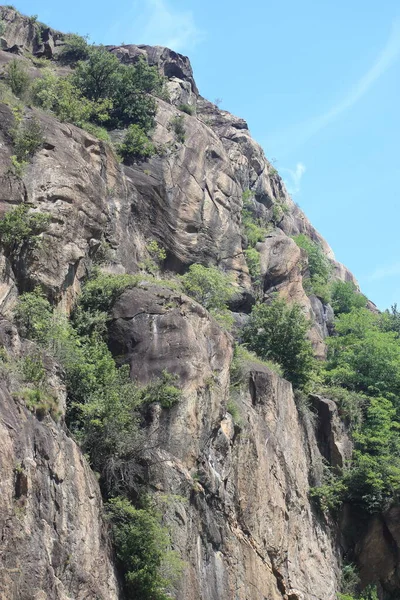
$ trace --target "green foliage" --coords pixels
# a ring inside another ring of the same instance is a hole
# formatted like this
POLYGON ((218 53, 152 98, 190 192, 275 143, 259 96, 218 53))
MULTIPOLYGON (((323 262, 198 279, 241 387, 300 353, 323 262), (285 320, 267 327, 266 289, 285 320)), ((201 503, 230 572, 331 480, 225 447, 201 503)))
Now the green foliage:
POLYGON ((19 364, 19 369, 24 381, 38 385, 43 385, 45 381, 46 377, 46 371, 44 367, 43 360, 41 355, 37 353, 29 355, 22 359, 19 364))
POLYGON ((251 277, 254 285, 261 285, 261 271, 260 254, 255 248, 251 247, 245 250, 244 252, 251 277))
POLYGON ((108 312, 117 299, 125 289, 136 286, 140 278, 136 275, 124 274, 112 274, 104 273, 95 268, 90 278, 84 286, 79 300, 79 304, 85 311, 98 310, 108 312))
POLYGON ((243 193, 242 225, 244 232, 246 242, 250 248, 254 248, 258 242, 264 241, 269 232, 270 226, 254 214, 254 208, 251 200, 255 194, 250 190, 245 190, 243 193))
POLYGON ((29 206, 26 204, 19 204, 17 207, 7 212, 0 222, 0 241, 3 247, 9 251, 15 251, 24 244, 28 244, 33 247, 39 244, 40 239, 39 235, 47 229, 50 219, 49 215, 38 212, 29 212, 29 206))
POLYGON ((343 494, 344 500, 357 505, 368 512, 377 512, 383 510, 400 497, 400 404, 398 399, 400 392, 400 341, 397 333, 387 328, 386 316, 374 314, 364 308, 352 308, 350 312, 340 314, 336 321, 335 331, 336 335, 328 340, 328 359, 322 374, 326 382, 334 386, 341 386, 346 390, 339 393, 332 389, 332 396, 338 395, 339 409, 349 416, 353 431, 354 451, 350 466, 344 469, 341 475, 341 481, 345 487, 343 494))
POLYGON ((38 16, 39 15, 32 15, 28 17, 29 23, 31 24, 35 24, 37 22, 38 16))
POLYGON ((176 115, 170 120, 169 127, 174 133, 177 141, 183 144, 185 141, 186 136, 186 132, 184 124, 184 115, 176 115))
POLYGON ((248 372, 252 365, 257 365, 268 368, 280 376, 283 376, 282 367, 277 363, 271 360, 261 360, 258 356, 247 349, 246 347, 236 343, 234 349, 233 359, 230 368, 230 377, 232 386, 236 387, 241 385, 245 376, 248 372))
POLYGON ((182 394, 181 390, 175 386, 178 380, 178 376, 171 374, 164 370, 160 378, 155 380, 146 386, 142 392, 142 402, 149 403, 157 402, 164 408, 170 408, 176 404, 181 400, 182 394))
POLYGON ((13 133, 13 139, 15 154, 18 162, 26 162, 30 158, 43 146, 44 140, 42 129, 39 121, 35 118, 32 118, 19 124, 13 133))
POLYGON ((118 152, 124 160, 145 160, 151 157, 155 152, 155 148, 143 130, 136 123, 129 126, 122 143, 118 145, 118 152))
POLYGON ((98 268, 95 268, 90 277, 83 287, 79 302, 74 312, 73 316, 74 326, 80 335, 90 335, 96 332, 100 336, 104 335, 106 331, 106 323, 111 309, 116 300, 127 288, 136 286, 139 280, 138 275, 120 274, 110 274, 101 272, 98 268))
POLYGON ((89 47, 87 43, 87 38, 75 34, 71 34, 66 37, 65 44, 61 49, 58 55, 58 59, 61 64, 74 66, 80 61, 86 61, 89 57, 89 47))
POLYGON ((60 416, 57 400, 52 394, 41 388, 25 388, 16 395, 24 401, 28 409, 35 413, 38 418, 42 420, 48 413, 56 422, 60 416))
POLYGON ((43 343, 47 338, 49 330, 52 313, 50 304, 44 296, 39 288, 35 288, 33 292, 24 293, 20 298, 14 312, 15 321, 22 336, 32 340, 36 340, 43 343))
POLYGON ((313 354, 311 344, 305 337, 310 327, 310 323, 303 314, 301 307, 295 304, 290 306, 280 299, 275 299, 270 305, 260 304, 254 306, 248 323, 243 330, 243 338, 247 346, 263 359, 271 359, 282 365, 284 376, 297 387, 303 387, 310 379, 313 368, 313 354))
POLYGON ((67 78, 59 77, 49 70, 42 78, 37 78, 32 85, 32 100, 35 105, 41 108, 53 112, 62 122, 68 122, 87 129, 89 120, 95 120, 98 122, 104 122, 108 120, 111 103, 108 99, 90 100, 84 97, 80 90, 74 85, 71 78, 67 78))
POLYGON ((360 505, 370 512, 375 512, 386 508, 394 499, 398 500, 400 496, 400 424, 396 418, 396 411, 391 401, 382 397, 375 397, 370 399, 362 429, 353 435, 355 446, 351 467, 343 473, 343 481, 347 487, 346 500, 354 504, 360 505))
POLYGON ((87 99, 94 101, 101 99, 112 98, 118 83, 118 76, 120 64, 116 56, 110 52, 104 47, 101 46, 97 48, 87 48, 88 52, 87 59, 79 61, 76 66, 73 76, 73 83, 87 99))
POLYGON ((191 116, 193 116, 195 113, 195 107, 188 104, 180 104, 178 107, 179 110, 191 116))
POLYGON ((356 290, 357 289, 353 282, 348 282, 336 281, 332 283, 331 290, 331 304, 336 316, 343 313, 349 313, 352 309, 365 308, 367 302, 367 298, 356 290))
POLYGON ((380 329, 387 332, 391 331, 396 333, 400 337, 400 313, 397 309, 397 304, 393 304, 389 312, 388 308, 384 313, 380 315, 380 329))
POLYGON ((332 268, 328 259, 325 255, 320 245, 312 240, 303 233, 294 237, 296 244, 306 253, 308 258, 309 278, 305 280, 306 287, 305 288, 306 293, 315 295, 320 298, 324 303, 329 302, 330 296, 329 282, 332 274, 332 268))
POLYGON ((371 395, 386 395, 398 397, 400 393, 400 345, 397 334, 391 331, 381 331, 379 317, 365 309, 353 310, 349 313, 341 314, 336 321, 335 330, 337 335, 328 339, 328 360, 326 366, 326 378, 329 383, 343 386, 351 390, 359 391, 371 395))
POLYGON ((198 264, 194 264, 189 267, 188 272, 180 278, 185 292, 209 310, 213 309, 220 310, 226 309, 228 303, 232 300, 236 293, 235 288, 233 287, 231 278, 216 267, 208 267, 198 264))
POLYGON ((105 128, 90 122, 83 122, 81 125, 82 129, 83 129, 95 137, 102 141, 109 142, 110 144, 111 140, 111 139, 108 132, 105 128))
POLYGON ((241 428, 243 424, 243 420, 241 414, 238 404, 235 400, 231 398, 228 402, 227 407, 227 412, 230 414, 235 425, 241 428))
POLYGON ((151 95, 166 98, 164 86, 165 86, 165 79, 159 74, 158 69, 154 66, 151 68, 143 57, 134 65, 120 65, 117 74, 117 83, 112 97, 114 108, 112 115, 112 121, 115 126, 121 126, 128 125, 132 123, 138 125, 146 134, 154 127, 155 123, 154 119, 157 109, 157 103, 151 95))
POLYGON ((24 96, 28 89, 30 84, 30 79, 25 67, 22 61, 17 59, 13 59, 7 66, 5 70, 5 81, 10 87, 14 95, 20 98, 24 96))
MULTIPOLYGON (((174 577, 165 578, 164 571, 172 572, 167 563, 172 563, 174 553, 169 550, 170 542, 168 530, 160 524, 160 516, 153 510, 136 508, 125 498, 117 497, 110 500, 106 506, 106 512, 111 523, 114 544, 117 557, 124 580, 125 592, 128 598, 139 598, 143 600, 168 600, 167 587, 174 583, 174 577)), ((174 574, 179 576, 179 570, 174 574)))
POLYGON ((341 505, 343 501, 346 489, 346 486, 341 477, 332 471, 333 470, 324 464, 323 477, 321 484, 316 487, 310 488, 310 497, 315 500, 322 512, 326 514, 331 513, 335 513, 341 505))
POLYGON ((156 275, 160 268, 167 255, 165 249, 161 246, 160 246, 156 240, 153 240, 146 245, 146 249, 149 255, 149 258, 147 258, 140 264, 140 268, 153 275, 156 275))
POLYGON ((0 36, 1 38, 4 34, 6 30, 6 25, 5 21, 4 21, 0 19, 0 36))

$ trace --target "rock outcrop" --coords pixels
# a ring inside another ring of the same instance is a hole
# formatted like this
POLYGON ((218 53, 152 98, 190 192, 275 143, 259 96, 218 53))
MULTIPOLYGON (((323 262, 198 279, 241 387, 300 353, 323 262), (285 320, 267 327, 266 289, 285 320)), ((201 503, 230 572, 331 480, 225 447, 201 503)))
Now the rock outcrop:
MULTIPOLYGON (((39 120, 45 141, 20 178, 11 169, 15 115, 10 106, 0 102, 0 214, 23 202, 50 217, 50 224, 39 245, 17 254, 8 251, 0 256, 0 314, 10 316, 18 294, 40 285, 53 304, 70 313, 85 278, 105 243, 108 247, 107 270, 113 273, 137 273, 149 255, 148 243, 155 239, 167 252, 162 268, 169 275, 184 273, 191 264, 216 265, 231 276, 242 299, 237 302, 238 322, 245 319, 256 297, 246 260, 246 242, 242 225, 243 194, 250 193, 253 210, 271 227, 258 245, 261 267, 261 299, 267 301, 276 293, 292 302, 299 302, 313 323, 311 337, 317 357, 323 357, 333 317, 332 309, 318 298, 306 294, 303 283, 308 263, 291 237, 302 232, 320 244, 341 280, 355 281, 351 273, 334 259, 333 251, 290 198, 281 179, 250 134, 247 123, 200 97, 188 59, 166 48, 126 45, 107 48, 125 63, 135 63, 142 55, 167 77, 171 102, 159 99, 153 140, 160 152, 149 160, 130 165, 120 165, 111 144, 37 109, 25 108, 23 118, 39 120), (171 124, 177 116, 182 118, 184 141, 176 136, 171 124), (182 103, 192 107, 192 115, 179 110, 182 103)), ((165 369, 179 377, 183 399, 169 410, 153 404, 147 414, 144 478, 153 496, 168 494, 171 499, 165 512, 174 545, 185 562, 185 573, 175 591, 176 600, 335 600, 341 557, 333 534, 309 501, 309 469, 318 471, 322 456, 337 466, 347 458, 348 447, 337 439, 344 434, 337 421, 334 403, 318 398, 314 402, 321 419, 316 433, 299 418, 291 385, 266 367, 249 364, 239 387, 230 386, 233 340, 199 303, 178 292, 144 281, 124 292, 114 305, 109 323, 109 346, 119 364, 130 364, 132 378, 145 385, 165 369)), ((61 420, 37 419, 10 391, 5 373, 0 372, 1 485, 0 494, 0 596, 6 599, 69 600, 120 599, 96 478, 61 420)), ((33 78, 42 75, 28 54, 53 58, 63 42, 63 35, 5 7, 0 7, 0 18, 6 25, 0 49, 0 66, 15 58, 24 62, 33 78)), ((358 554, 366 572, 371 561, 370 547, 378 535, 381 544, 388 528, 397 545, 395 514, 384 523, 373 523, 358 554)), ((8 337, 1 334, 0 344, 18 355, 24 345, 10 325, 8 337)), ((53 373, 62 415, 65 408, 61 373, 53 373)), ((393 559, 385 577, 392 587, 397 561, 393 559)), ((392 541, 384 550, 394 556, 392 541)), ((110 135, 119 141, 121 131, 110 135)), ((54 69, 65 73, 55 61, 54 69)))
MULTIPOLYGON (((56 422, 49 416, 38 418, 26 408, 10 382, 14 376, 7 362, 1 364, 0 403, 0 436, 1 440, 0 463, 1 482, 0 525, 0 598, 10 600, 50 599, 58 600, 83 599, 117 600, 119 593, 112 558, 112 554, 102 513, 102 501, 96 478, 75 442, 68 436, 64 426, 56 422)), ((0 340, 3 349, 7 348, 10 357, 17 358, 29 354, 31 343, 22 341, 11 324, 4 320, 0 322, 0 340)), ((53 366, 49 378, 59 397, 60 416, 65 406, 65 390, 53 366)))

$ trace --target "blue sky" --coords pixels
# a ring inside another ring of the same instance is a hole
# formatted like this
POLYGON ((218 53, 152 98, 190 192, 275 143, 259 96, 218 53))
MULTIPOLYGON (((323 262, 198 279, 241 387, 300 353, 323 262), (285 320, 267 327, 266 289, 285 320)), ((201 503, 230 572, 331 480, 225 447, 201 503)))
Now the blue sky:
POLYGON ((222 98, 221 107, 246 119, 254 137, 263 147, 268 158, 273 159, 293 196, 335 251, 336 256, 354 272, 364 292, 382 309, 400 300, 400 148, 400 6, 398 0, 336 0, 332 2, 321 0, 247 0, 196 0, 93 0, 60 2, 17 0, 14 5, 25 14, 38 14, 40 20, 62 30, 91 35, 91 41, 99 43, 144 43, 166 45, 190 57, 200 92, 211 100, 222 98))

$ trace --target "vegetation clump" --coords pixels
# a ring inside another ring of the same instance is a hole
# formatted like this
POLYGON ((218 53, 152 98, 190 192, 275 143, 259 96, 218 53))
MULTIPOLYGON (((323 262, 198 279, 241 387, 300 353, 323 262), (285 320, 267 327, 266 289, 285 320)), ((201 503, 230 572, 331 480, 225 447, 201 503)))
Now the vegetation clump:
POLYGON ((5 80, 11 89, 12 93, 19 98, 22 98, 27 91, 29 87, 30 83, 30 79, 23 62, 17 59, 13 59, 7 66, 5 72, 5 80))
POLYGON ((311 324, 304 315, 300 306, 294 304, 290 306, 283 299, 275 299, 269 304, 258 304, 254 306, 248 323, 243 330, 243 339, 248 348, 264 359, 274 361, 282 366, 284 376, 296 386, 301 387, 306 385, 310 380, 314 365, 312 347, 306 336, 311 324))
POLYGON ((181 281, 184 291, 207 309, 218 320, 227 327, 231 326, 231 316, 227 306, 233 299, 237 293, 230 277, 214 266, 208 267, 198 264, 194 264, 189 267, 188 272, 181 277, 181 281))
POLYGON ((320 244, 311 240, 306 234, 301 234, 294 237, 296 244, 306 253, 308 260, 309 277, 304 279, 304 284, 306 293, 315 295, 321 299, 325 303, 329 302, 330 298, 330 289, 329 284, 332 274, 332 268, 328 259, 325 255, 320 244))
POLYGON ((0 222, 0 243, 8 252, 13 251, 15 252, 22 247, 22 245, 27 244, 31 247, 37 246, 40 242, 40 234, 46 231, 49 224, 50 216, 44 213, 36 212, 31 212, 30 208, 27 204, 21 203, 15 208, 7 212, 0 222))
POLYGON ((123 160, 131 161, 138 160, 146 160, 155 154, 155 148, 154 146, 145 133, 138 125, 133 124, 129 126, 122 143, 118 145, 118 151, 123 160))

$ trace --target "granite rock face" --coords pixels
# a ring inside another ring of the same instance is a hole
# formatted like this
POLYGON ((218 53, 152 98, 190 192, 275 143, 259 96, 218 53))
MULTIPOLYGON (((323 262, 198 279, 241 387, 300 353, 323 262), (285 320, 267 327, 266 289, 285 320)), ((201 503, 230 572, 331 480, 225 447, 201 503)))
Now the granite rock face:
MULTIPOLYGON (((100 600, 117 600, 120 596, 105 524, 102 515, 102 503, 97 481, 76 443, 69 437, 62 423, 62 416, 65 405, 65 391, 55 365, 47 363, 49 382, 59 400, 60 420, 57 424, 49 415, 40 420, 27 409, 10 381, 13 376, 2 363, 0 390, 0 434, 1 442, 0 463, 1 485, 0 522, 0 597, 5 600, 63 600, 96 598, 100 600)), ((0 324, 0 344, 15 358, 30 354, 33 344, 20 339, 15 329, 9 322, 2 320, 0 324)))
MULTIPOLYGON (((108 249, 106 269, 113 273, 137 273, 149 257, 149 241, 156 240, 167 252, 161 268, 168 276, 184 273, 191 264, 216 265, 229 274, 242 296, 235 307, 237 323, 244 323, 256 296, 267 302, 276 293, 290 302, 299 302, 313 323, 310 335, 317 357, 325 356, 324 340, 332 328, 333 310, 316 296, 307 296, 303 284, 308 262, 291 237, 302 232, 319 242, 340 280, 355 281, 350 271, 335 261, 332 250, 288 195, 282 179, 251 136, 246 122, 200 97, 188 58, 162 47, 126 45, 108 47, 123 63, 135 63, 142 55, 168 78, 170 102, 159 100, 153 140, 160 152, 147 161, 125 166, 119 162, 111 145, 68 123, 60 123, 50 114, 26 107, 23 120, 38 119, 44 132, 44 146, 36 153, 20 179, 12 171, 14 114, 10 107, 0 102, 0 214, 23 202, 50 216, 50 225, 36 248, 24 247, 18 253, 6 251, 0 256, 0 314, 10 316, 18 294, 40 285, 54 305, 69 313, 83 282, 105 243, 108 249), (245 255, 247 243, 242 224, 243 194, 251 199, 252 209, 268 226, 265 239, 258 244, 261 267, 261 294, 253 287, 245 255), (184 140, 178 139, 173 124, 177 116, 183 122, 184 140), (180 111, 181 104, 191 105, 193 114, 180 111)), ((156 405, 149 407, 146 423, 147 483, 155 497, 166 494, 172 499, 165 511, 175 547, 185 562, 185 573, 174 593, 177 600, 335 600, 341 558, 333 534, 309 501, 309 479, 320 470, 322 456, 335 465, 346 459, 347 453, 334 402, 318 398, 315 407, 321 417, 316 429, 300 420, 291 385, 266 367, 249 364, 239 387, 230 385, 233 340, 201 306, 183 294, 144 281, 123 293, 114 306, 109 324, 109 345, 118 363, 129 363, 132 377, 144 385, 165 370, 178 375, 183 395, 181 402, 168 410, 156 405)), ((1 485, 0 596, 17 600, 111 600, 122 599, 115 577, 97 481, 61 420, 37 419, 10 391, 5 373, 0 371, 1 485)), ((0 51, 0 67, 14 58, 25 62, 32 78, 42 75, 27 53, 54 59, 63 41, 63 35, 2 6, 0 18, 7 24, 0 51)), ((389 515, 385 524, 372 522, 358 553, 365 572, 382 568, 371 549, 375 541, 388 558, 383 576, 389 589, 396 585, 395 542, 388 544, 387 528, 396 538, 395 515, 389 515)), ((0 322, 0 344, 17 354, 26 348, 11 325, 0 322)), ((62 416, 65 409, 65 392, 57 365, 49 365, 62 416)), ((118 130, 110 135, 116 142, 123 136, 118 130)), ((57 62, 52 62, 57 72, 66 73, 57 62)))
POLYGON ((203 308, 189 298, 161 288, 143 286, 125 292, 115 305, 110 326, 110 346, 120 359, 130 364, 133 377, 145 383, 167 368, 180 376, 184 399, 175 407, 168 410, 153 406, 147 434, 157 448, 150 451, 148 476, 151 488, 175 498, 167 511, 174 543, 187 564, 183 578, 176 591, 176 598, 180 600, 249 599, 334 600, 337 572, 337 554, 329 534, 313 512, 308 497, 309 445, 316 447, 315 437, 307 438, 300 423, 290 384, 266 368, 250 364, 239 389, 233 390, 229 388, 229 369, 231 360, 230 337, 224 333, 203 308), (233 401, 236 407, 236 423, 228 411, 233 401))

